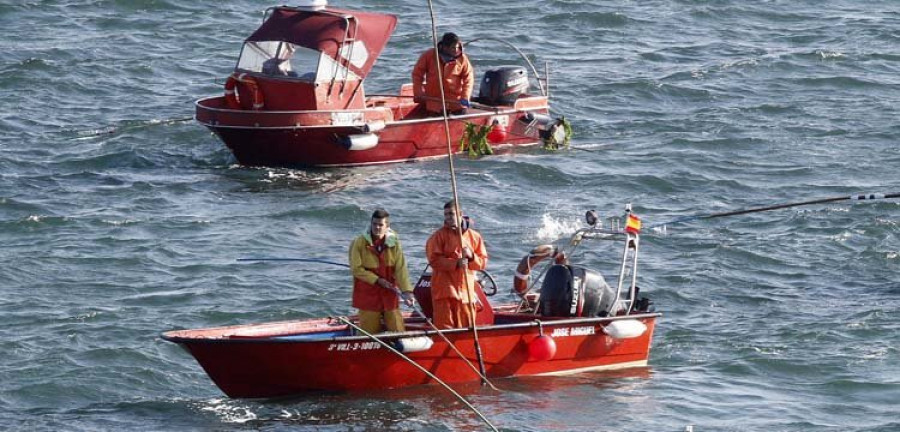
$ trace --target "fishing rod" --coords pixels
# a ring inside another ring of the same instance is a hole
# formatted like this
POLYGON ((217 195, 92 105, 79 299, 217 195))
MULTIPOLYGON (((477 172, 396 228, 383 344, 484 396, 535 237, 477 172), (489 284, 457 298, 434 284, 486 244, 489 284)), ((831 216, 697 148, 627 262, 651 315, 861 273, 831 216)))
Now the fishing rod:
POLYGON ((326 264, 344 267, 349 268, 350 265, 338 262, 321 259, 311 258, 293 258, 271 257, 246 257, 244 258, 238 258, 235 260, 240 262, 257 261, 273 261, 286 262, 284 261, 293 262, 306 262, 326 264))
POLYGON ((468 401, 445 382, 410 358, 386 342, 356 325, 345 317, 337 317, 339 320, 355 330, 366 336, 405 360, 441 385, 456 397, 471 410, 494 431, 497 432, 498 430, 485 416, 468 401))
POLYGON ((504 44, 516 51, 527 64, 535 75, 535 79, 540 89, 542 96, 549 97, 549 88, 545 88, 543 80, 548 80, 547 72, 542 80, 541 77, 531 60, 517 47, 508 41, 496 38, 486 37, 481 37, 468 41, 463 46, 467 46, 481 40, 487 40, 504 44))
POLYGON ((807 205, 821 204, 826 203, 844 201, 867 201, 888 199, 900 197, 900 193, 878 194, 880 193, 870 193, 818 199, 754 208, 746 209, 702 215, 697 215, 678 218, 668 222, 648 226, 649 229, 695 220, 702 220, 754 213, 807 205))

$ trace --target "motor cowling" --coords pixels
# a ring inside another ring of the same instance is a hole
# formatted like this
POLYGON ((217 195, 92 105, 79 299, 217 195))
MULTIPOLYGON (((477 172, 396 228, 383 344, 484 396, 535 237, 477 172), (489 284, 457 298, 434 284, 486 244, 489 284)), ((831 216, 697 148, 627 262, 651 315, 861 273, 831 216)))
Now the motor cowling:
POLYGON ((602 275, 598 272, 580 267, 564 265, 554 265, 546 272, 541 289, 539 310, 542 316, 551 317, 587 317, 606 316, 615 300, 615 292, 605 281, 602 275))
POLYGON ((520 95, 524 94, 528 91, 529 85, 529 81, 527 72, 525 68, 520 66, 502 66, 497 68, 486 71, 483 77, 479 91, 479 100, 482 104, 494 106, 499 105, 513 105, 520 95))

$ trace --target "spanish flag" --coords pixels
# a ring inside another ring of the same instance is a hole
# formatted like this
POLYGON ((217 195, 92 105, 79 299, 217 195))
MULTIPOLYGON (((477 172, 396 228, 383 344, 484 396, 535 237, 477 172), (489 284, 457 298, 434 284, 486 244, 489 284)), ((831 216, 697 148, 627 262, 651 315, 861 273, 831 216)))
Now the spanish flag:
POLYGON ((641 222, 640 218, 634 215, 629 213, 627 219, 625 229, 626 232, 634 234, 639 234, 641 229, 641 222))

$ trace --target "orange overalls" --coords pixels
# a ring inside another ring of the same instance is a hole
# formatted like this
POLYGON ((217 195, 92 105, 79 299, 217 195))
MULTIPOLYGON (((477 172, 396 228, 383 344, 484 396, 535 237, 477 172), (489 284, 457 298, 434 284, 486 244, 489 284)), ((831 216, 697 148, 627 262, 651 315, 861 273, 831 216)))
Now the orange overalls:
POLYGON ((427 259, 433 270, 431 285, 432 300, 434 308, 434 324, 441 329, 467 327, 474 323, 470 304, 476 302, 474 271, 486 268, 488 256, 482 237, 479 233, 471 229, 464 231, 462 245, 458 232, 450 228, 442 227, 429 238, 426 244, 427 259), (474 258, 469 261, 467 269, 456 268, 458 260, 463 257, 462 250, 465 245, 472 250, 474 258))

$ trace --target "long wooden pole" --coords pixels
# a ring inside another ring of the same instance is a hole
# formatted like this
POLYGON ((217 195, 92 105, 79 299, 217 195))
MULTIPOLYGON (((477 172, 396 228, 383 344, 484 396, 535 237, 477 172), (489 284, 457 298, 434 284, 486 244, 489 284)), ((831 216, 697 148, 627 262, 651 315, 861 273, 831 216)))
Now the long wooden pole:
MULTIPOLYGON (((458 197, 458 191, 453 158, 452 142, 450 134, 449 122, 446 97, 442 83, 443 79, 441 63, 437 39, 436 22, 432 0, 428 0, 429 9, 431 20, 431 26, 436 68, 438 72, 438 79, 442 105, 442 110, 445 134, 446 138, 452 193, 455 204, 456 217, 460 219, 458 223, 458 230, 460 245, 462 248, 464 244, 464 239, 461 225, 461 218, 462 214, 458 197)), ((472 322, 473 342, 482 378, 482 384, 487 384, 486 378, 486 370, 478 336, 477 326, 475 322, 476 314, 473 298, 469 298, 469 312, 472 322)), ((468 292, 469 288, 469 278, 468 269, 463 269, 464 280, 463 280, 467 294, 475 294, 468 292)))

